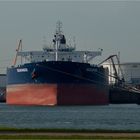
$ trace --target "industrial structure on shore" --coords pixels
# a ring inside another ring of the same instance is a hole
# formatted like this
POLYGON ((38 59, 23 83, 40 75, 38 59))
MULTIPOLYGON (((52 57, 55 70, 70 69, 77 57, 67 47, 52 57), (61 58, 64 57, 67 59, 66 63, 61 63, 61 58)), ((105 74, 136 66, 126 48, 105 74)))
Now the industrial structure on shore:
POLYGON ((103 62, 104 67, 108 67, 109 71, 109 86, 110 84, 109 97, 110 103, 135 103, 139 104, 140 102, 140 63, 120 63, 119 59, 117 55, 111 55, 105 60, 103 62), (117 62, 114 62, 114 57, 116 57, 117 62))
POLYGON ((6 74, 0 74, 0 102, 5 102, 6 100, 6 74))

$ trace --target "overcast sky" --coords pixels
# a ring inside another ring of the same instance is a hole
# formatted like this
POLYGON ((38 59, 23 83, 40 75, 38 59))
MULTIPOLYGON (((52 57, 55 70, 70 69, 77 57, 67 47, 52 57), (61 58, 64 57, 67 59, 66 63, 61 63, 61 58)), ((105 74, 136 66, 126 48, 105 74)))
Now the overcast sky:
POLYGON ((98 50, 98 48, 103 48, 103 55, 99 60, 103 60, 110 55, 118 53, 120 50, 121 58, 121 62, 140 62, 140 1, 113 1, 115 0, 109 1, 104 0, 102 1, 67 1, 69 0, 63 1, 58 0, 54 1, 26 1, 11 1, 0 1, 0 70, 2 73, 2 67, 6 67, 10 65, 15 55, 15 50, 20 39, 24 40, 23 41, 23 50, 41 50, 44 36, 45 36, 48 44, 51 42, 55 30, 56 22, 59 20, 61 20, 63 24, 63 30, 66 36, 67 40, 74 37, 76 38, 77 50, 98 50))

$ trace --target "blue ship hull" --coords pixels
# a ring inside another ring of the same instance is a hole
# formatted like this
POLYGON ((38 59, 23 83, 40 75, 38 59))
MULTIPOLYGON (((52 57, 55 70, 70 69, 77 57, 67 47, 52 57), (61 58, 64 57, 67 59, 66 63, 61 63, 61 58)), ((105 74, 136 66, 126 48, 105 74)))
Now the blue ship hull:
POLYGON ((107 104, 109 103, 108 80, 108 76, 107 70, 102 67, 98 67, 94 65, 93 66, 87 63, 70 62, 60 61, 47 61, 49 62, 44 61, 44 62, 29 63, 16 67, 12 67, 7 69, 7 95, 6 100, 8 104, 13 104, 36 105, 94 105, 107 104))

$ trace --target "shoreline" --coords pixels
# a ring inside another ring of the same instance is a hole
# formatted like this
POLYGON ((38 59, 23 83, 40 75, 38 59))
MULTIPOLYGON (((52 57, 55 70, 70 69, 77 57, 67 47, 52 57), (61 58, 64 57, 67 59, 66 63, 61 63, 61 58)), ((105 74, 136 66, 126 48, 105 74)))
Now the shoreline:
POLYGON ((40 129, 18 128, 0 128, 0 139, 30 139, 28 140, 37 139, 54 139, 87 139, 85 140, 92 139, 98 139, 102 140, 107 139, 117 139, 121 140, 134 139, 140 139, 140 130, 96 130, 78 129, 50 129, 44 128, 40 129))
POLYGON ((69 133, 73 132, 71 133, 140 133, 140 129, 138 130, 130 130, 132 129, 125 130, 119 129, 121 130, 117 129, 119 130, 111 129, 85 129, 69 128, 24 128, 8 127, 0 127, 0 132, 9 132, 7 131, 14 132, 52 132, 56 133, 55 132, 59 133, 63 132, 67 133, 71 132, 69 133))

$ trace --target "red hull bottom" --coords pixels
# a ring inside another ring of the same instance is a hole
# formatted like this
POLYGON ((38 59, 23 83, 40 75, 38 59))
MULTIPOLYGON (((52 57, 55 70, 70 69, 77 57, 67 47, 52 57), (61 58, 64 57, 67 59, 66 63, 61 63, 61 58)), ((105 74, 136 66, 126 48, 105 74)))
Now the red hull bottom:
POLYGON ((78 85, 72 84, 24 84, 22 85, 17 85, 7 86, 7 91, 6 100, 7 104, 28 105, 104 105, 109 104, 108 89, 109 88, 97 87, 95 85, 89 84, 82 84, 78 85))

